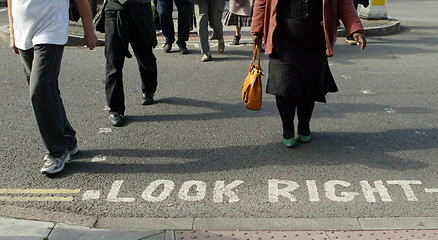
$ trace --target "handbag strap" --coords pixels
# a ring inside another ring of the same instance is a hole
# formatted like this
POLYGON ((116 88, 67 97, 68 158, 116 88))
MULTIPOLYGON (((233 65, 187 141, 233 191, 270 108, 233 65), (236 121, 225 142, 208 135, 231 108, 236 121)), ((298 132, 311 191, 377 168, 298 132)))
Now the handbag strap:
POLYGON ((253 51, 253 55, 250 66, 250 71, 251 69, 254 65, 255 58, 257 57, 258 63, 258 68, 262 69, 261 68, 260 59, 260 46, 256 44, 254 44, 253 51))

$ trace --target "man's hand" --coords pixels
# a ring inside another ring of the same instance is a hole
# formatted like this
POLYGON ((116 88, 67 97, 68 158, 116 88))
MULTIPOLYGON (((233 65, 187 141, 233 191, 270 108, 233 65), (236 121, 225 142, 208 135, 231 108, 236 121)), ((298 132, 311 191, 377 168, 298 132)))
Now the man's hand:
POLYGON ((366 46, 366 39, 363 33, 358 33, 358 32, 353 34, 353 39, 356 41, 357 45, 361 45, 361 50, 364 50, 366 46))
POLYGON ((11 49, 14 49, 12 50, 16 53, 14 54, 19 54, 18 48, 15 46, 15 39, 13 35, 14 34, 10 35, 10 44, 9 44, 11 49))
POLYGON ((94 30, 93 31, 89 31, 84 33, 84 42, 87 47, 91 50, 92 50, 96 47, 98 39, 96 34, 94 30))

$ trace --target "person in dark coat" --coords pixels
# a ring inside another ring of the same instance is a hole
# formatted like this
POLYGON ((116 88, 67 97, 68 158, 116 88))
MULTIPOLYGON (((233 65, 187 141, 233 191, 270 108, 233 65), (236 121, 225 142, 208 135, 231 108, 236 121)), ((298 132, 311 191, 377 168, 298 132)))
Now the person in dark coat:
POLYGON ((124 118, 125 106, 124 101, 123 76, 122 72, 125 58, 131 58, 132 56, 129 50, 129 44, 130 44, 136 57, 139 68, 142 87, 142 105, 149 105, 154 103, 153 97, 157 87, 157 67, 156 58, 153 53, 153 49, 157 44, 155 29, 151 6, 151 0, 108 0, 107 4, 105 8, 105 46, 106 68, 105 84, 106 96, 110 114, 109 120, 112 126, 122 126, 124 122, 124 118))
POLYGON ((332 56, 340 18, 346 28, 347 33, 353 37, 358 45, 362 43, 361 50, 367 45, 362 24, 358 17, 351 0, 256 0, 251 27, 254 43, 260 46, 263 35, 265 44, 265 52, 269 57, 269 74, 266 92, 276 96, 276 102, 283 125, 283 144, 287 147, 292 147, 296 144, 294 120, 296 111, 298 118, 298 140, 306 143, 312 139, 309 123, 313 112, 315 101, 326 102, 325 95, 329 92, 337 92, 338 90, 328 64, 327 56, 332 56))

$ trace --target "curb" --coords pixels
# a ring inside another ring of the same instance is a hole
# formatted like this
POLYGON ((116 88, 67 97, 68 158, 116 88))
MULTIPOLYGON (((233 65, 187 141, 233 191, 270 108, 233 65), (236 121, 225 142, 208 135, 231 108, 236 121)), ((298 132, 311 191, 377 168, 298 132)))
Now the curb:
MULTIPOLYGON (((380 26, 370 27, 365 27, 365 32, 367 36, 381 36, 388 35, 396 33, 400 31, 400 21, 396 19, 392 18, 388 18, 389 22, 385 24, 380 26)), ((68 41, 65 46, 82 46, 84 45, 82 36, 73 35, 69 35, 68 41)), ((5 41, 9 41, 9 34, 8 25, 3 25, 5 26, 0 26, 0 38, 5 41)), ((345 37, 346 35, 345 29, 341 26, 338 30, 337 35, 339 37, 345 37)), ((96 46, 104 46, 104 39, 99 39, 96 46)), ((187 42, 191 42, 190 40, 187 42)))
MULTIPOLYGON (((399 32, 400 30, 400 21, 396 19, 392 18, 388 18, 389 23, 380 26, 372 27, 366 27, 365 30, 365 35, 368 36, 381 36, 388 35, 399 32)), ((343 27, 339 29, 338 30, 338 37, 345 37, 346 35, 345 29, 343 27)))
POLYGON ((0 206, 0 217, 15 219, 31 220, 45 222, 60 223, 96 229, 131 230, 134 231, 157 231, 172 230, 195 231, 209 230, 214 231, 234 231, 238 230, 249 231, 328 231, 334 230, 349 231, 392 230, 404 230, 408 229, 419 230, 429 230, 438 229, 438 217, 398 217, 376 218, 266 218, 130 218, 87 216, 80 215, 72 213, 58 212, 36 209, 11 206, 0 206))

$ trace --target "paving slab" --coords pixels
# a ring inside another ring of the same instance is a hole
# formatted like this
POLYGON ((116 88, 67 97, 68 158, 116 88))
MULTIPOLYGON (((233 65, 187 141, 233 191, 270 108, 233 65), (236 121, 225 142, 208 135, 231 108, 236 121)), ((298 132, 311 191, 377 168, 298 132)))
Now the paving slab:
POLYGON ((363 230, 372 230, 393 229, 438 229, 438 218, 434 217, 427 218, 427 217, 399 217, 395 218, 363 218, 359 219, 360 224, 363 230))
POLYGON ((275 231, 288 230, 300 231, 311 230, 334 230, 338 229, 349 230, 360 230, 360 226, 358 220, 355 218, 271 218, 273 219, 265 218, 211 218, 207 219, 195 219, 193 230, 214 230, 239 231, 244 230, 244 231, 267 230, 275 231))
POLYGON ((163 219, 157 218, 121 218, 107 217, 103 217, 98 220, 97 224, 97 228, 119 229, 144 230, 152 231, 156 230, 177 229, 181 229, 185 230, 188 229, 192 229, 192 225, 193 221, 191 218, 173 218, 169 219, 161 218, 163 219))
POLYGON ((15 239, 13 240, 26 239, 42 239, 48 236, 54 226, 54 223, 46 222, 42 222, 26 220, 15 219, 5 218, 0 217, 0 240, 8 240, 15 239))

